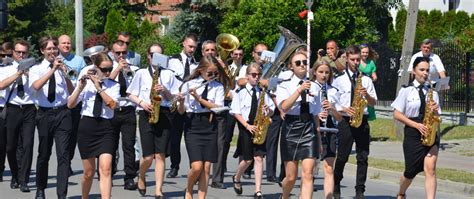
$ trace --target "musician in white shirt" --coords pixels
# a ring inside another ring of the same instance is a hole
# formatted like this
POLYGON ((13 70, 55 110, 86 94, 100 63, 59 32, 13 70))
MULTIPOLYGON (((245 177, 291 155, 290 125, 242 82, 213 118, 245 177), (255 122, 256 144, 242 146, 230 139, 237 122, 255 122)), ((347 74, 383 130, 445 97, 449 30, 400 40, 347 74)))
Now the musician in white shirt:
POLYGON ((118 141, 113 129, 111 120, 114 116, 114 109, 118 106, 119 91, 119 87, 118 83, 108 78, 113 68, 111 59, 106 53, 101 53, 95 56, 94 67, 78 81, 78 85, 68 99, 67 107, 72 108, 82 101, 81 118, 78 131, 78 146, 82 160, 84 173, 81 181, 82 193, 82 198, 89 198, 89 194, 95 172, 95 161, 97 156, 99 160, 100 186, 101 194, 101 198, 110 198, 112 185, 111 169, 113 155, 115 154, 116 146, 118 141))

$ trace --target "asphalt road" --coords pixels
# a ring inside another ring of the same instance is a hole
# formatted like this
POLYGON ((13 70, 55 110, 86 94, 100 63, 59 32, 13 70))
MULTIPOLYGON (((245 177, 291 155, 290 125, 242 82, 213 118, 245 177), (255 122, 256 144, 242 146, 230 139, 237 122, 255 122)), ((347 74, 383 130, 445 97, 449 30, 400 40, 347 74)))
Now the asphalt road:
MULTIPOLYGON (((208 198, 252 198, 254 193, 253 179, 249 180, 242 179, 243 191, 243 195, 237 197, 232 188, 231 177, 236 169, 238 161, 229 155, 228 164, 228 171, 224 180, 226 189, 216 189, 209 187, 208 198)), ((183 192, 186 181, 187 168, 189 164, 184 144, 181 145, 182 156, 181 169, 177 178, 169 179, 165 179, 163 190, 165 194, 168 198, 183 198, 183 192)), ((35 173, 34 169, 36 164, 37 148, 37 138, 35 144, 32 176, 29 185, 31 189, 31 193, 22 193, 18 189, 14 190, 9 188, 10 180, 11 179, 8 166, 4 174, 4 182, 0 183, 0 199, 11 199, 34 198, 35 192, 35 173)), ((395 198, 399 186, 393 182, 371 179, 370 175, 366 185, 366 198, 371 199, 395 198)), ((70 198, 81 198, 81 190, 80 179, 82 175, 82 164, 77 150, 76 155, 72 163, 74 172, 74 175, 70 178, 68 194, 70 198)), ((119 162, 119 170, 113 181, 112 198, 142 198, 137 191, 129 191, 123 189, 123 168, 122 161, 119 162)), ((49 171, 50 175, 46 192, 47 198, 56 198, 56 170, 57 162, 53 145, 53 151, 50 162, 49 171)), ((354 188, 355 184, 355 172, 348 170, 342 183, 342 194, 343 198, 353 198, 355 194, 354 188)), ((281 190, 277 184, 269 183, 264 179, 262 189, 265 198, 279 198, 281 190)), ((147 198, 153 198, 154 190, 154 172, 151 168, 147 174, 147 198)), ((423 187, 411 187, 406 194, 411 198, 424 198, 424 191, 423 187)), ((318 177, 315 184, 317 191, 314 193, 313 198, 323 198, 322 183, 322 177, 318 177)), ((95 179, 91 192, 91 198, 100 198, 99 183, 95 179)), ((458 195, 439 192, 436 197, 448 199, 455 198, 468 198, 458 195)), ((292 198, 298 198, 299 186, 299 180, 297 186, 293 189, 292 198)), ((193 196, 197 198, 197 190, 193 196)), ((235 148, 231 148, 231 155, 235 148)), ((167 166, 169 166, 169 160, 167 160, 167 166)))

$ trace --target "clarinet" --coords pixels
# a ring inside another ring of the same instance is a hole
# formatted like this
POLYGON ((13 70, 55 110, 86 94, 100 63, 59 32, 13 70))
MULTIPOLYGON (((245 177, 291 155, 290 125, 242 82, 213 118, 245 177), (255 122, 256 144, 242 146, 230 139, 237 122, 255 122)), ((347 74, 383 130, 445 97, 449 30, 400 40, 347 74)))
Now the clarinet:
MULTIPOLYGON (((338 131, 338 129, 336 128, 327 128, 327 116, 324 120, 320 120, 323 122, 323 127, 320 127, 320 131, 323 132, 337 133, 338 131)), ((322 86, 321 90, 322 100, 321 102, 328 100, 327 89, 327 82, 325 82, 322 86)), ((329 118, 329 114, 328 112, 328 116, 329 118)), ((327 111, 326 109, 325 111, 327 111)))

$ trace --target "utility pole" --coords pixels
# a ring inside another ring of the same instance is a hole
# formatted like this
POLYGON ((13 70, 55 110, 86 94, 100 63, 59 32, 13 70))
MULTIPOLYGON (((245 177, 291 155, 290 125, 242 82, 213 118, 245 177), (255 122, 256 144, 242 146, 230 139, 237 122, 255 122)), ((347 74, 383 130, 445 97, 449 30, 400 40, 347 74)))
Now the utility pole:
MULTIPOLYGON (((407 15, 402 51, 400 66, 399 75, 397 86, 397 95, 402 85, 407 83, 409 79, 409 74, 408 69, 411 57, 412 57, 415 37, 418 11, 419 4, 419 0, 410 0, 407 15)), ((403 130, 403 126, 400 122, 396 122, 396 132, 398 137, 400 138, 402 134, 403 130)))
POLYGON ((82 0, 75 0, 75 35, 76 51, 76 55, 81 56, 82 56, 83 52, 83 47, 84 49, 83 42, 83 11, 82 0))

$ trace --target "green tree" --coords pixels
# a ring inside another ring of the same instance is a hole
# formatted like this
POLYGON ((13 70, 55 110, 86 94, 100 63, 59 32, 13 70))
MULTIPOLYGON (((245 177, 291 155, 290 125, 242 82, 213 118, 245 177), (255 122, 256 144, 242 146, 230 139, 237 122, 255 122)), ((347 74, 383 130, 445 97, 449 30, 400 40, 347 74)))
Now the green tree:
POLYGON ((445 31, 443 27, 442 20, 443 22, 443 15, 441 11, 439 10, 432 10, 429 12, 428 21, 427 23, 429 24, 427 27, 429 31, 427 31, 431 34, 430 38, 437 39, 441 39, 445 35, 445 31))
POLYGON ((395 25, 393 30, 390 31, 392 31, 389 35, 389 46, 393 48, 394 49, 402 49, 404 32, 405 30, 405 26, 407 15, 407 11, 406 9, 402 9, 397 12, 397 16, 395 21, 395 25))
POLYGON ((116 38, 117 33, 123 30, 123 22, 122 15, 115 9, 110 9, 107 15, 107 17, 104 29, 108 36, 109 43, 113 42, 116 38))
POLYGON ((428 22, 428 12, 425 10, 420 10, 418 13, 417 20, 416 31, 415 42, 415 46, 420 43, 425 39, 429 38, 434 39, 429 31, 429 28, 430 26, 428 22))
MULTIPOLYGON (((132 38, 136 38, 139 36, 139 32, 137 24, 137 16, 133 13, 128 13, 127 17, 124 22, 124 30, 128 32, 132 37, 132 38)), ((133 41, 132 42, 133 44, 133 41)))

